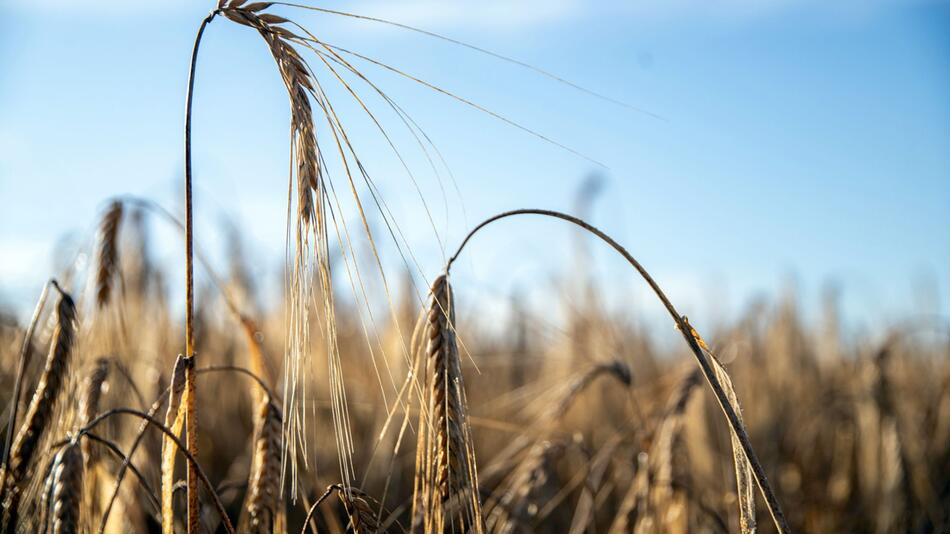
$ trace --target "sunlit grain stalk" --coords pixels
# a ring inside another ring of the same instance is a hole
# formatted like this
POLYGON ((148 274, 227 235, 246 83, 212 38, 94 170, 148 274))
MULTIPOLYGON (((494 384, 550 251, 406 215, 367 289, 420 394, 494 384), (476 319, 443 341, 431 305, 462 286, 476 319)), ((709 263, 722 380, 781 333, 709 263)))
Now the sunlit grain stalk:
POLYGON ((7 430, 2 458, 0 458, 0 504, 2 504, 9 461, 9 455, 11 450, 20 401, 21 391, 25 373, 33 354, 33 339, 36 327, 46 303, 50 286, 56 281, 52 280, 45 284, 24 335, 19 355, 13 391, 11 397, 11 412, 7 426, 7 430))
MULTIPOLYGON (((236 23, 255 28, 267 43, 277 64, 291 101, 292 175, 297 180, 295 249, 296 253, 290 283, 296 296, 292 299, 289 348, 290 360, 285 369, 285 410, 290 434, 303 436, 302 415, 296 408, 299 404, 297 388, 302 370, 301 356, 308 350, 308 311, 312 273, 309 256, 315 250, 319 259, 317 273, 324 295, 324 313, 331 324, 333 319, 332 288, 326 256, 327 233, 324 211, 320 206, 324 199, 322 173, 310 102, 315 86, 308 67, 288 40, 296 36, 280 24, 290 21, 278 16, 260 12, 273 4, 266 2, 248 3, 244 0, 219 0, 217 8, 204 19, 198 31, 193 49, 186 102, 185 136, 186 282, 186 358, 194 357, 193 226, 191 154, 191 133, 192 99, 198 50, 205 27, 220 13, 236 23)), ((349 457, 352 447, 340 377, 336 375, 335 381, 341 385, 334 387, 334 421, 339 442, 338 450, 345 483, 352 479, 352 465, 349 457)), ((194 397, 194 381, 186 376, 186 418, 189 446, 193 453, 195 428, 194 397)), ((197 527, 197 504, 193 479, 189 469, 189 533, 197 527)), ((287 454, 293 467, 290 480, 296 480, 296 449, 287 454)), ((291 439, 287 442, 295 447, 299 440, 291 439)), ((331 361, 331 370, 339 363, 331 361)), ((329 339, 336 339, 332 331, 329 339)))
MULTIPOLYGON (((171 436, 165 435, 162 442, 161 473, 162 508, 162 526, 163 534, 174 534, 174 527, 173 496, 175 457, 177 449, 171 436)), ((164 424, 168 428, 176 435, 180 433, 186 416, 182 408, 186 385, 186 368, 194 363, 192 359, 179 356, 175 363, 168 397, 169 401, 164 424)))
POLYGON ((9 464, 0 475, 3 485, 2 497, 4 530, 17 526, 19 498, 29 466, 37 452, 45 430, 51 426, 55 407, 68 377, 68 370, 72 354, 76 330, 76 309, 71 297, 54 281, 53 285, 61 295, 57 310, 57 320, 45 366, 19 431, 11 447, 9 464))
MULTIPOLYGON (((727 376, 723 367, 710 353, 701 347, 702 340, 683 316, 679 314, 660 287, 636 259, 623 247, 609 236, 590 224, 576 217, 556 211, 537 209, 520 209, 501 213, 484 220, 468 233, 453 256, 447 262, 446 273, 470 239, 481 229, 495 221, 511 216, 532 214, 545 216, 563 220, 579 226, 601 239, 622 255, 648 284, 672 317, 674 322, 693 354, 726 417, 733 435, 747 462, 765 500, 773 520, 780 532, 787 533, 791 531, 777 498, 755 453, 747 432, 738 413, 739 409, 730 384, 724 385, 721 377, 727 376)), ((737 452, 735 459, 738 474, 742 460, 737 452)), ((747 511, 741 506, 741 510, 744 515, 747 511)), ((740 492, 743 483, 740 479, 740 492)), ((740 502, 744 498, 740 494, 740 502)))
POLYGON ((416 495, 413 514, 414 528, 422 528, 426 532, 440 532, 455 528, 454 521, 458 521, 463 532, 469 529, 482 530, 481 506, 478 495, 474 453, 468 428, 466 403, 456 331, 454 295, 446 275, 440 275, 432 284, 431 299, 425 331, 427 342, 425 350, 427 403, 420 416, 420 425, 424 430, 419 437, 421 452, 417 452, 416 495))

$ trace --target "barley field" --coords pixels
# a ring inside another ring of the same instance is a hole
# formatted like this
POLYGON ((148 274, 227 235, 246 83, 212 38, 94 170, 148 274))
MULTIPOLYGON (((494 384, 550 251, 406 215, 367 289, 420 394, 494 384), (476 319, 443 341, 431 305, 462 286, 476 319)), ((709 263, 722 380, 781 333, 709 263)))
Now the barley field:
POLYGON ((529 206, 488 215, 445 244, 445 259, 427 270, 411 260, 399 271, 386 270, 380 257, 403 252, 380 243, 390 237, 366 213, 379 212, 384 225, 393 223, 323 85, 339 82, 372 118, 363 95, 382 97, 424 148, 430 141, 364 69, 368 62, 578 159, 588 156, 514 120, 388 64, 325 42, 293 16, 315 10, 334 16, 363 19, 452 44, 530 70, 550 84, 576 85, 531 65, 408 25, 312 5, 221 0, 198 26, 185 96, 182 210, 121 192, 103 200, 98 219, 74 224, 89 230, 58 271, 50 270, 32 312, 0 314, 0 403, 4 436, 0 491, 3 532, 261 532, 479 532, 500 533, 803 532, 950 532, 950 332, 943 318, 926 313, 893 319, 885 328, 853 331, 846 328, 832 297, 821 314, 804 310, 795 291, 754 301, 728 322, 683 315, 660 275, 648 269, 659 259, 646 257, 585 215, 529 206), (280 291, 265 295, 240 230, 254 221, 235 221, 224 268, 201 248, 202 226, 192 202, 192 122, 194 86, 201 83, 201 35, 224 24, 237 25, 267 50, 282 86, 289 105, 289 186, 274 186, 273 197, 287 199, 287 251, 280 291), (575 264, 555 266, 541 307, 507 294, 505 309, 472 307, 464 298, 479 290, 453 281, 453 268, 494 227, 516 228, 528 219, 577 234, 587 245, 573 250, 575 264), (621 283, 642 286, 659 321, 640 321, 641 305, 617 307, 615 287, 621 283), (155 262, 151 229, 160 227, 181 238, 180 262, 155 262), (608 254, 624 268, 596 278, 586 246, 608 254), (326 159, 338 160, 344 171, 332 181, 326 159), (354 210, 344 211, 336 195, 347 195, 354 210), (360 235, 366 250, 353 245, 349 232, 360 235), (379 298, 368 296, 366 287, 384 288, 379 298))

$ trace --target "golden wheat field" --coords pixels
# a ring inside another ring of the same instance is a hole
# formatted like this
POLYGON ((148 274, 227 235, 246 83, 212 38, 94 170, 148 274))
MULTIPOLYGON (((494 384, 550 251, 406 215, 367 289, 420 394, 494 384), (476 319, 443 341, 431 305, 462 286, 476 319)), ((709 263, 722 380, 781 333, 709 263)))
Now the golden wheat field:
POLYGON ((241 0, 221 0, 198 26, 185 88, 183 204, 180 213, 148 198, 115 192, 94 220, 74 223, 93 230, 59 272, 49 271, 32 313, 0 315, 0 401, 4 440, 0 479, 2 532, 442 533, 933 532, 950 532, 950 348, 945 321, 927 314, 901 318, 878 330, 846 331, 833 303, 815 317, 802 309, 794 292, 755 301, 729 322, 684 315, 647 258, 580 214, 532 207, 499 212, 469 225, 467 234, 445 244, 445 259, 437 269, 384 270, 381 257, 395 252, 374 244, 388 238, 365 212, 386 210, 324 85, 339 83, 375 123, 375 116, 359 95, 372 94, 395 113, 424 151, 432 141, 366 72, 366 62, 578 157, 586 156, 490 109, 390 65, 324 41, 292 16, 310 11, 365 20, 449 43, 534 72, 552 84, 575 85, 530 65, 406 24, 312 6, 241 0), (238 230, 230 234, 226 267, 216 267, 196 238, 203 231, 192 202, 192 114, 202 35, 225 24, 242 28, 242 39, 257 40, 269 57, 289 104, 289 184, 274 187, 273 198, 287 198, 287 251, 281 291, 266 296, 238 230), (516 227, 527 218, 571 230, 624 266, 597 282, 584 266, 598 259, 579 247, 576 266, 559 266, 540 309, 511 295, 504 311, 471 307, 451 269, 492 226, 516 227), (641 304, 618 310, 612 288, 619 280, 644 286, 665 330, 637 318, 641 304), (174 265, 152 260, 154 226, 174 232, 182 249, 174 265), (371 304, 365 280, 375 275, 385 297, 371 304), (348 232, 360 233, 369 247, 358 255, 348 232), (344 176, 331 181, 328 160, 339 161, 344 176), (352 214, 342 209, 337 194, 351 196, 352 214))

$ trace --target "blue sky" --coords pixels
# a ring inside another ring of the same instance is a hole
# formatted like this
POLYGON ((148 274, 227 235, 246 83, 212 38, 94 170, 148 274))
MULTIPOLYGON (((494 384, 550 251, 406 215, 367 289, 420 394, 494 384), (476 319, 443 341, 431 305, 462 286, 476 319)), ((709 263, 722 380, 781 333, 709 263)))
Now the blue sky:
MULTIPOLYGON (((443 240, 454 248, 470 225, 494 212, 519 207, 543 207, 574 211, 576 191, 591 172, 602 173, 603 185, 589 219, 629 247, 684 309, 712 321, 735 313, 752 294, 776 294, 792 280, 812 299, 827 281, 839 282, 848 314, 880 323, 920 309, 921 299, 947 303, 950 290, 950 2, 869 0, 854 2, 724 0, 720 2, 460 1, 421 1, 327 2, 323 6, 380 16, 430 29, 528 62, 650 113, 618 107, 512 65, 406 31, 338 17, 278 8, 329 42, 379 58, 459 94, 601 162, 606 169, 366 63, 364 71, 405 107, 439 147, 455 180, 436 177, 395 116, 380 112, 412 170, 443 240)), ((113 0, 7 0, 0 15, 0 299, 27 307, 52 269, 53 252, 63 235, 88 236, 106 197, 124 192, 147 196, 178 211, 184 91, 193 32, 211 4, 188 0, 142 3, 113 0)), ((279 273, 284 251, 288 115, 286 95, 260 37, 221 18, 210 25, 201 51, 195 105, 195 169, 199 240, 219 259, 221 221, 227 217, 246 230, 258 275, 272 280, 279 273)), ((528 220, 502 223, 476 240, 457 272, 477 300, 488 301, 516 289, 550 294, 552 276, 570 270, 574 235, 562 223, 528 220)), ((365 116, 338 90, 339 107, 364 159, 428 278, 438 271, 442 253, 412 183, 365 116)), ((615 258, 593 245, 597 277, 650 311, 642 287, 615 258)), ((179 243, 158 231, 155 254, 166 262, 180 259, 179 243)), ((387 272, 399 272, 398 254, 383 243, 387 272)))

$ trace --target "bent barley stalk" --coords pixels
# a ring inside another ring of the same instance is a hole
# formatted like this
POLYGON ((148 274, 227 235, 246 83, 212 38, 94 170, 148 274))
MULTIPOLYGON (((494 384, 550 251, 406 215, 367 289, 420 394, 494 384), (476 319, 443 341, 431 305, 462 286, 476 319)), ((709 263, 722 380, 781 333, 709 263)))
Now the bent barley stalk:
MULTIPOLYGON (((713 392, 730 426, 731 431, 742 454, 735 453, 737 474, 741 474, 746 462, 765 500, 773 520, 780 532, 787 533, 791 531, 774 491, 769 483, 764 470, 753 449, 750 439, 739 414, 739 407, 730 383, 724 386, 722 377, 728 376, 719 361, 700 345, 702 340, 688 322, 676 309, 659 286, 640 263, 622 246, 605 233, 579 218, 558 211, 538 209, 519 209, 500 213, 481 222, 468 233, 446 265, 446 273, 472 237, 486 226, 498 220, 518 215, 539 215, 567 221, 595 235, 624 257, 647 283, 669 313, 690 349, 713 392)), ((740 513, 747 514, 749 505, 748 492, 744 491, 746 481, 743 475, 738 482, 740 490, 740 513)))

